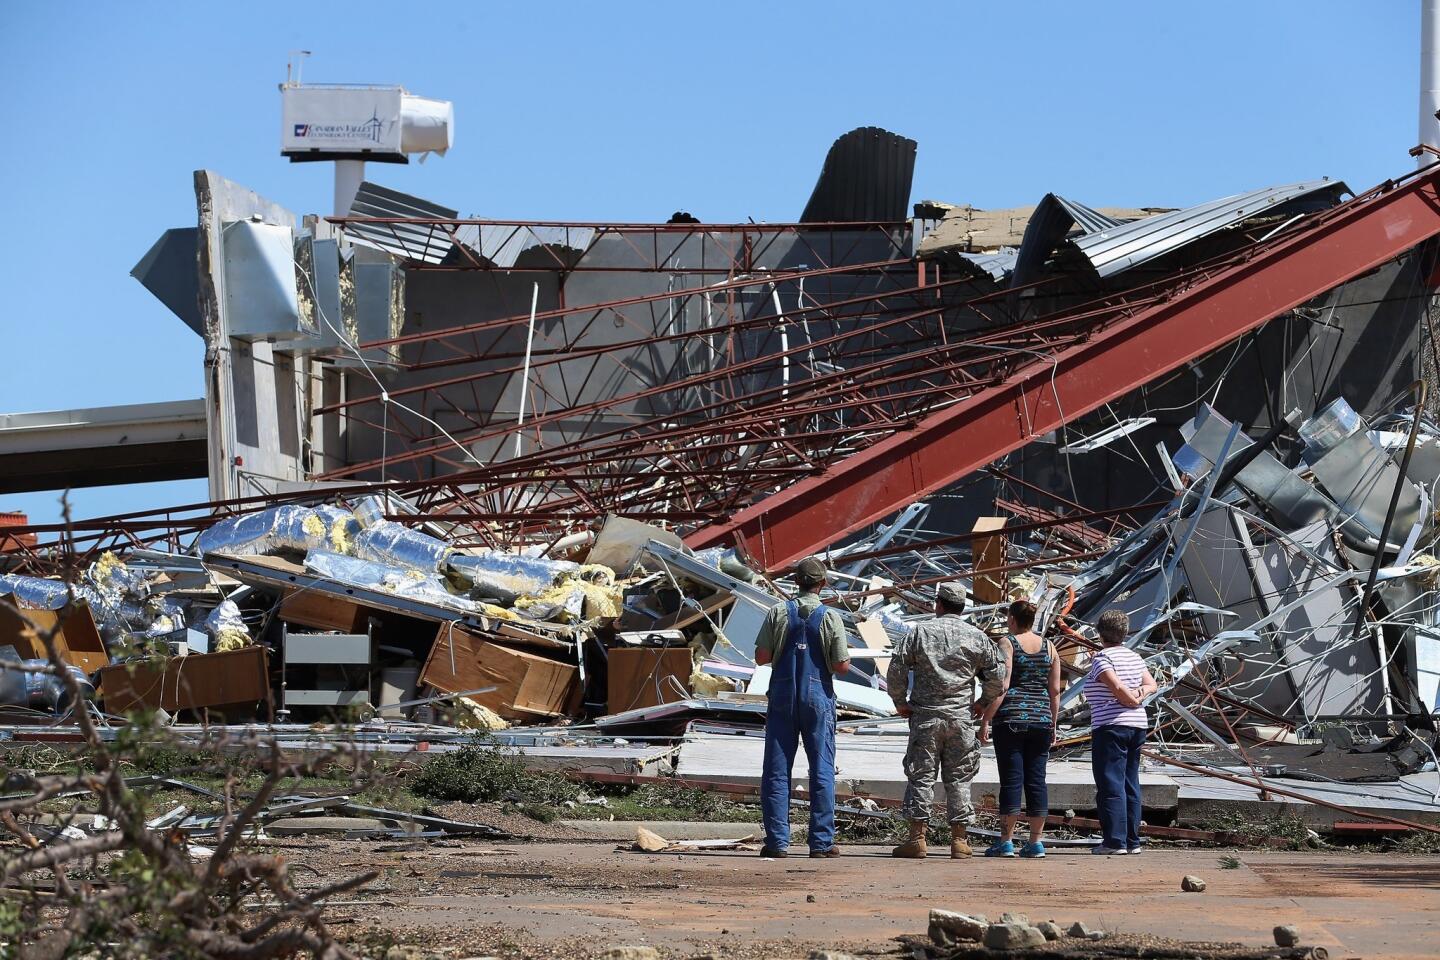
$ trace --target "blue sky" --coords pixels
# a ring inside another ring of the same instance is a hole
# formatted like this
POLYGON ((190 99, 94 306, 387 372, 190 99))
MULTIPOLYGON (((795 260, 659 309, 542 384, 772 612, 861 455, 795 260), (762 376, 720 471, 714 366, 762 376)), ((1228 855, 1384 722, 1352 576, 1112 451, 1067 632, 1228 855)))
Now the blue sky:
MULTIPOLYGON (((4 372, 0 376, 0 411, 13 412, 190 398, 203 395, 202 343, 127 274, 163 229, 196 223, 191 171, 209 167, 299 212, 330 212, 329 165, 290 165, 279 156, 279 96, 288 50, 310 49, 306 81, 402 83, 416 94, 455 101, 457 141, 449 156, 406 167, 370 166, 373 179, 480 217, 648 221, 685 208, 705 221, 794 220, 804 205, 831 140, 856 126, 882 125, 919 141, 913 197, 996 207, 1032 203, 1051 190, 1096 206, 1184 205, 1259 186, 1328 175, 1361 189, 1412 168, 1418 78, 1418 7, 1415 0, 1211 0, 1207 2, 767 3, 270 3, 85 3, 0 1, 0 74, 9 92, 7 149, 0 153, 8 222, 0 238, 4 372)), ((203 481, 75 491, 77 517, 205 499, 203 481)), ((57 518, 55 493, 0 497, 0 509, 24 509, 39 523, 57 518)))

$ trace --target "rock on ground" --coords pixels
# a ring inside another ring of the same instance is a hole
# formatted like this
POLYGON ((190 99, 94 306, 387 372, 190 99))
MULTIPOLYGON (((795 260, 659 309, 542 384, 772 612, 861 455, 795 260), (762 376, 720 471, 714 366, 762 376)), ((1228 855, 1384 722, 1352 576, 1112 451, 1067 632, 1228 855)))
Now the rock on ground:
POLYGON ((1300 943, 1300 932, 1297 926, 1291 925, 1279 925, 1274 928, 1273 932, 1274 940, 1277 946, 1286 947, 1293 947, 1300 943))
POLYGON ((660 960, 660 956, 656 948, 648 946, 617 946, 606 950, 601 956, 601 960, 660 960))
POLYGON ((1035 925, 1036 927, 1048 941, 1053 941, 1058 939, 1063 936, 1063 932, 1059 925, 1052 921, 1043 921, 1035 925))
POLYGON ((1046 940, 1043 934, 1036 928, 1026 924, 1012 923, 997 923, 989 926, 985 933, 984 946, 991 949, 1004 950, 1021 949, 1044 945, 1046 940))
POLYGON ((1202 879, 1193 875, 1187 875, 1182 878, 1181 887, 1182 891, 1187 892, 1202 892, 1206 890, 1207 886, 1206 882, 1202 879))
POLYGON ((982 941, 988 925, 985 918, 972 916, 944 910, 932 909, 929 914, 929 937, 939 945, 948 945, 947 941, 982 941))
POLYGON ((1068 936, 1081 939, 1101 939, 1104 935, 1102 930, 1092 930, 1083 922, 1077 921, 1068 929, 1068 936))

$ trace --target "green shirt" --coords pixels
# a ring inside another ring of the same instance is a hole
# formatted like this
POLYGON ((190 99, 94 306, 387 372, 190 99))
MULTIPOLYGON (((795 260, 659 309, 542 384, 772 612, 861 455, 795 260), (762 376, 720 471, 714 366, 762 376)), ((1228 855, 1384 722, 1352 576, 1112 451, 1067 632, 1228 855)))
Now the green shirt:
MULTIPOLYGON (((843 619, 837 610, 827 609, 820 626, 820 638, 831 667, 849 661, 848 642, 843 619)), ((788 630, 787 602, 782 602, 769 610, 757 637, 756 644, 757 651, 766 650, 772 654, 772 661, 777 660, 783 648, 788 630)), ((802 620, 807 620, 821 604, 819 596, 811 591, 798 596, 799 615, 802 620)))

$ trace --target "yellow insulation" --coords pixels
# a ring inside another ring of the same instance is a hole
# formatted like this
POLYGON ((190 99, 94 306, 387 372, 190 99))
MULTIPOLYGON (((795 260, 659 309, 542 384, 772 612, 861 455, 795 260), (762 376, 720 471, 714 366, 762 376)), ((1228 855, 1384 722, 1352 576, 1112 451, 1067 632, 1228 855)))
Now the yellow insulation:
POLYGON ((97 580, 106 584, 116 572, 122 572, 126 570, 125 564, 117 559, 113 552, 107 551, 95 562, 94 575, 97 580))
POLYGON ((454 719, 456 728, 492 731, 507 729, 510 724, 491 709, 467 697, 458 697, 454 719))
POLYGON ((482 615, 497 619, 510 620, 521 620, 522 618, 513 611, 507 608, 488 603, 480 602, 480 611, 482 615))
POLYGON ((1429 554, 1419 553, 1410 558, 1409 563, 1427 568, 1425 573, 1419 578, 1426 587, 1433 588, 1440 584, 1440 560, 1429 554))
POLYGON ((572 576, 565 579, 557 585, 537 595, 522 597, 517 600, 515 606, 523 610, 539 606, 562 605, 578 591, 584 594, 583 616, 585 620, 619 617, 623 596, 621 589, 577 579, 572 576))
POLYGON ((302 522, 302 528, 304 533, 310 538, 314 540, 322 540, 325 536, 325 527, 324 523, 318 514, 312 512, 307 514, 302 522))
POLYGON ((239 649, 251 645, 252 639, 246 631, 236 628, 222 628, 215 637, 211 652, 227 652, 239 649))
POLYGON ((722 692, 733 691, 735 687, 734 682, 728 678, 714 676, 700 671, 697 667, 692 673, 689 679, 690 687, 695 695, 701 697, 713 697, 722 692))

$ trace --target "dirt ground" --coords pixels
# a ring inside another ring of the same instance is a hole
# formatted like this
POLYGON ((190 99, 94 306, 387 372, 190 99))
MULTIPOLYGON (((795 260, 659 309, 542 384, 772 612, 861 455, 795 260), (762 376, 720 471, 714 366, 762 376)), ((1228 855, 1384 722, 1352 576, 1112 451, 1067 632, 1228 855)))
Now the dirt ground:
POLYGON ((887 847, 857 847, 838 860, 762 860, 753 853, 655 854, 619 852, 609 843, 374 842, 306 837, 278 843, 301 877, 312 871, 325 881, 373 867, 384 872, 372 888, 331 909, 339 933, 381 957, 390 943, 417 948, 416 956, 590 957, 616 945, 652 945, 669 957, 805 957, 811 949, 828 948, 869 955, 909 955, 896 938, 925 933, 928 909, 937 907, 997 917, 1006 910, 1067 925, 1077 920, 1119 933, 1268 946, 1276 924, 1297 924, 1305 944, 1325 946, 1332 958, 1432 958, 1437 955, 1435 918, 1440 915, 1440 857, 1324 852, 1237 852, 1238 866, 1222 868, 1223 850, 1152 849, 1140 857, 1102 858, 1060 849, 1042 861, 931 858, 923 863, 890 859, 887 847), (1179 884, 1184 874, 1200 875, 1209 885, 1204 893, 1182 893, 1179 884))

